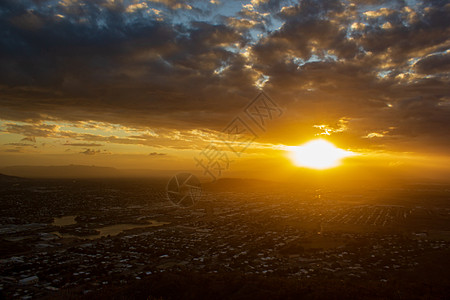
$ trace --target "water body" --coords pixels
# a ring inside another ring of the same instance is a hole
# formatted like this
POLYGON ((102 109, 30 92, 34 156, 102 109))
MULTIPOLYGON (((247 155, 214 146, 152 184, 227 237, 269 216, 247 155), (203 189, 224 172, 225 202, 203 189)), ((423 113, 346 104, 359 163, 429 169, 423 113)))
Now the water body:
POLYGON ((52 225, 57 226, 63 226, 72 225, 77 223, 75 220, 76 216, 63 216, 65 217, 55 218, 52 224, 52 225))
POLYGON ((113 236, 117 235, 122 232, 128 230, 138 228, 156 227, 165 225, 171 222, 160 222, 152 220, 147 224, 120 224, 103 227, 97 228, 93 228, 100 232, 100 234, 94 235, 78 236, 70 234, 56 232, 54 233, 60 237, 67 238, 90 239, 91 240, 100 238, 108 235, 113 236))

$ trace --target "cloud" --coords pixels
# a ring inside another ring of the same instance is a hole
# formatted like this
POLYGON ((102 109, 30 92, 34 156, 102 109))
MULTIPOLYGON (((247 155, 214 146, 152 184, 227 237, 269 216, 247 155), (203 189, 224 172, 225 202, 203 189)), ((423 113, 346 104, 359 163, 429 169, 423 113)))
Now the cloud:
MULTIPOLYGON (((102 14, 98 15, 100 8, 89 1, 79 1, 84 4, 83 10, 74 9, 75 3, 63 7, 64 20, 56 20, 47 16, 42 16, 45 24, 41 30, 32 31, 21 28, 4 18, 1 25, 11 34, 1 40, 0 89, 4 97, 0 117, 15 120, 41 120, 47 116, 62 120, 83 121, 87 118, 106 122, 124 124, 123 111, 135 116, 127 122, 132 126, 148 124, 149 114, 155 115, 151 118, 153 125, 164 126, 176 121, 175 125, 196 127, 200 124, 219 119, 208 113, 194 121, 185 111, 191 111, 195 114, 206 110, 213 111, 224 120, 228 109, 234 109, 243 98, 242 94, 228 95, 227 91, 236 87, 238 82, 252 87, 254 71, 239 67, 245 63, 240 56, 226 48, 238 44, 246 44, 246 38, 233 29, 221 24, 215 25, 197 21, 186 27, 178 27, 173 24, 145 19, 149 16, 136 16, 128 20, 117 7, 102 7, 102 14), (219 76, 214 76, 214 70, 225 64, 234 66, 219 76), (213 93, 218 101, 208 101, 213 93), (188 109, 186 98, 192 99, 188 109), (188 86, 198 86, 198 89, 187 89, 188 86), (72 114, 75 106, 80 113, 72 114), (105 25, 99 27, 100 18, 105 25), (236 103, 230 107, 230 101, 236 103), (44 54, 40 49, 47 49, 44 54)), ((15 3, 16 14, 26 13, 26 6, 15 3)))
POLYGON ((164 156, 168 154, 166 153, 161 153, 153 152, 148 155, 150 156, 164 156))
POLYGON ((90 143, 65 143, 62 145, 67 146, 85 147, 98 147, 103 146, 102 144, 90 143))
POLYGON ((126 12, 134 12, 143 9, 147 9, 148 7, 147 3, 145 2, 141 2, 143 3, 137 3, 129 5, 126 9, 126 12))
POLYGON ((169 7, 169 8, 177 10, 178 9, 182 9, 191 10, 192 8, 193 7, 186 3, 185 2, 187 1, 173 0, 149 0, 149 2, 161 3, 169 7))
POLYGON ((93 150, 92 148, 92 150, 88 148, 89 149, 87 149, 84 151, 80 152, 80 154, 90 155, 94 155, 99 154, 103 151, 99 150, 93 150))
POLYGON ((23 141, 27 141, 35 143, 36 141, 35 137, 31 136, 27 136, 29 137, 25 137, 20 140, 23 141))
POLYGON ((193 147, 201 147, 205 144, 218 139, 221 133, 213 130, 180 130, 158 129, 154 131, 149 131, 146 129, 139 129, 129 130, 129 128, 119 128, 121 136, 113 135, 105 135, 108 129, 113 130, 114 126, 107 127, 106 131, 104 126, 95 126, 92 124, 86 128, 97 130, 103 130, 102 134, 82 133, 70 130, 61 130, 62 127, 73 127, 78 128, 79 123, 71 124, 51 125, 44 122, 36 124, 20 124, 6 123, 5 127, 2 131, 3 133, 27 135, 34 134, 39 137, 58 139, 71 139, 84 142, 61 142, 64 146, 87 147, 98 147, 103 146, 103 143, 130 145, 141 145, 161 148, 190 149, 193 147), (196 145, 191 145, 194 140, 196 145), (125 136, 123 132, 127 133, 125 136))
POLYGON ((450 51, 443 53, 439 53, 430 55, 422 59, 415 63, 415 68, 417 72, 424 74, 443 73, 443 72, 447 73, 450 72, 450 51))
POLYGON ((254 1, 234 14, 211 2, 165 0, 124 2, 120 1, 67 1, 48 7, 49 1, 2 1, 0 5, 0 94, 0 118, 8 121, 2 125, 2 133, 23 135, 23 141, 35 142, 35 138, 56 138, 75 141, 71 146, 87 147, 87 152, 106 143, 184 149, 212 139, 258 92, 255 84, 262 78, 266 79, 265 90, 287 110, 274 129, 263 136, 261 142, 286 143, 318 132, 314 125, 324 125, 323 130, 334 130, 333 135, 355 145, 411 148, 411 144, 447 147, 450 139, 449 127, 449 66, 450 6, 443 1, 417 1, 417 5, 409 7, 404 1, 301 1, 295 4, 288 1, 254 1), (119 135, 95 132, 100 128, 98 124, 116 124, 125 128, 135 128, 137 132, 119 135), (80 130, 67 130, 62 124, 78 124, 80 130), (349 120, 345 130, 339 131, 339 120, 349 120), (208 132, 210 136, 204 137, 193 130, 208 132), (366 138, 372 133, 383 135, 376 138, 366 138), (145 129, 152 129, 157 135, 144 133, 145 129))
POLYGON ((19 149, 15 148, 17 149, 7 149, 3 150, 3 152, 12 153, 23 153, 23 150, 19 149))
POLYGON ((50 124, 24 124, 6 123, 6 128, 2 131, 5 132, 22 135, 26 136, 23 138, 28 140, 30 139, 35 141, 35 137, 49 137, 53 135, 58 129, 56 125, 50 124))
POLYGON ((26 147, 31 147, 36 148, 36 146, 32 144, 20 143, 8 143, 3 145, 11 146, 26 147))
POLYGON ((385 17, 393 14, 397 11, 396 10, 384 7, 374 11, 367 11, 363 13, 363 15, 368 17, 371 18, 385 17))

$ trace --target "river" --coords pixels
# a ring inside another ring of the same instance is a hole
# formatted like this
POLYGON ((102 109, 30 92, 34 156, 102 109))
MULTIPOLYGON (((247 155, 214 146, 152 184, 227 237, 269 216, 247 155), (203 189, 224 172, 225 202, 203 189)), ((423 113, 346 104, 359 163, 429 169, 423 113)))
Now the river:
MULTIPOLYGON (((100 232, 100 234, 92 235, 80 236, 64 233, 55 232, 53 233, 63 238, 70 238, 89 239, 91 240, 100 238, 108 235, 113 236, 117 235, 122 232, 128 230, 137 228, 141 228, 162 226, 171 223, 169 222, 159 222, 154 220, 150 220, 148 224, 119 224, 102 227, 96 228, 92 228, 100 232)), ((66 217, 56 218, 55 219, 52 225, 59 226, 64 226, 76 224, 75 220, 76 216, 64 216, 66 217)))

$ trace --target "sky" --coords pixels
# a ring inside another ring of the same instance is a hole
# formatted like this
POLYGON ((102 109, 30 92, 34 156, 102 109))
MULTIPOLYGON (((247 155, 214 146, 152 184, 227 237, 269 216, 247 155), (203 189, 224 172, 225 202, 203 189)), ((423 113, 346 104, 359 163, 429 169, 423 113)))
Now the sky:
POLYGON ((125 169, 201 169, 205 149, 220 148, 224 176, 233 172, 277 174, 294 168, 285 154, 287 148, 318 138, 324 138, 340 148, 359 154, 348 159, 347 166, 358 166, 358 170, 373 168, 447 177, 450 166, 450 4, 446 1, 383 1, 365 0, 329 1, 253 0, 249 1, 199 0, 2 0, 0 7, 0 167, 18 165, 60 165, 77 164, 107 166, 125 169), (236 137, 225 133, 236 120, 242 121, 248 130, 238 136, 249 142, 241 154, 226 146, 231 141, 236 144, 236 137), (262 107, 260 103, 270 103, 272 110, 262 107), (259 107, 259 115, 251 114, 259 107), (255 98, 262 92, 263 100, 255 98))

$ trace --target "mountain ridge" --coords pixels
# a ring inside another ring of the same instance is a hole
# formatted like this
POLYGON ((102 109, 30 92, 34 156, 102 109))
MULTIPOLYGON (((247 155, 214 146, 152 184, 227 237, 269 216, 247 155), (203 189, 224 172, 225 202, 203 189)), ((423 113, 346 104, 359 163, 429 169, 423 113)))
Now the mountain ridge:
POLYGON ((0 169, 0 173, 9 176, 13 176, 25 178, 111 178, 134 177, 169 177, 183 171, 144 169, 120 169, 112 167, 90 165, 79 165, 71 164, 69 165, 43 166, 37 166, 21 165, 2 167, 0 169))

